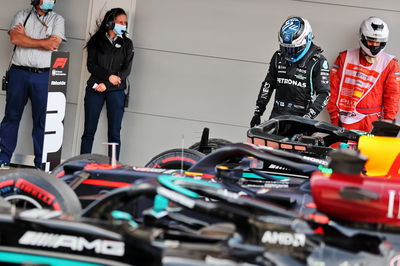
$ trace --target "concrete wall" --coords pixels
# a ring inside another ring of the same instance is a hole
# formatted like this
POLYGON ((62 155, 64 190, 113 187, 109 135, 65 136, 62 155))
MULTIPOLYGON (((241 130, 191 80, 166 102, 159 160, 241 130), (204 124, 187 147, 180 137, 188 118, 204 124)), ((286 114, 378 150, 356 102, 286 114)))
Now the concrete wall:
MULTIPOLYGON (((112 7, 121 6, 129 13, 134 13, 135 0, 118 0, 114 1, 98 0, 60 0, 56 2, 55 12, 62 14, 66 22, 66 32, 67 42, 61 45, 60 50, 70 52, 70 59, 69 76, 67 94, 67 104, 65 121, 64 142, 62 158, 66 159, 74 155, 78 154, 83 120, 83 98, 85 85, 89 75, 86 69, 86 52, 83 48, 89 36, 89 32, 94 32, 97 18, 104 16, 105 12, 112 7)), ((15 0, 11 2, 3 3, 0 12, 0 74, 3 74, 8 65, 13 47, 9 41, 7 33, 9 26, 14 15, 18 10, 30 7, 30 0, 15 0)), ((33 154, 33 147, 31 135, 32 128, 30 103, 28 103, 22 119, 20 127, 17 147, 14 156, 13 161, 20 159, 21 155, 29 155, 33 154)), ((5 92, 0 91, 0 117, 2 118, 4 114, 5 98, 5 92)), ((29 156, 27 164, 33 160, 33 156, 29 156)))
MULTIPOLYGON (((79 152, 80 140, 83 129, 83 91, 88 75, 85 64, 87 54, 82 49, 89 33, 94 31, 94 21, 111 8, 119 5, 129 11, 129 30, 135 44, 134 66, 130 79, 132 85, 131 100, 123 119, 121 161, 142 166, 153 156, 164 150, 189 145, 199 140, 203 127, 210 127, 211 137, 224 138, 235 142, 244 141, 260 84, 265 76, 269 61, 274 51, 278 49, 277 32, 283 21, 290 15, 305 16, 314 28, 315 42, 325 50, 325 55, 331 63, 340 51, 358 46, 358 27, 363 19, 372 15, 382 17, 388 24, 392 34, 386 51, 400 57, 400 34, 397 24, 400 19, 400 2, 396 0, 375 1, 371 0, 316 0, 310 1, 290 0, 139 0, 58 0, 56 10, 66 18, 68 42, 62 48, 71 52, 70 76, 68 89, 63 158, 66 159, 79 152)), ((6 32, 13 14, 18 10, 28 5, 29 0, 15 0, 3 4, 0 13, 0 73, 4 73, 12 48, 8 41, 6 32)), ((17 153, 32 154, 30 115, 28 111, 22 121, 17 153)), ((106 154, 106 148, 101 144, 107 140, 107 121, 103 109, 93 152, 106 154)), ((0 116, 4 111, 4 93, 0 91, 0 116)), ((327 120, 327 115, 324 111, 317 119, 327 120)), ((269 115, 270 105, 265 116, 269 115)))
MULTIPOLYGON (((244 141, 261 82, 265 76, 269 61, 274 51, 278 49, 277 33, 283 21, 290 15, 297 15, 307 17, 314 28, 315 42, 323 48, 329 61, 333 62, 340 51, 358 46, 358 28, 363 19, 373 15, 382 17, 390 25, 391 37, 387 51, 400 57, 400 35, 397 26, 400 16, 400 2, 396 0, 372 1, 352 1, 336 0, 328 1, 258 0, 137 0, 134 34, 136 46, 135 65, 133 73, 134 89, 133 105, 124 119, 123 133, 125 146, 122 150, 122 159, 133 159, 133 163, 141 163, 152 154, 169 148, 180 147, 183 135, 186 146, 198 140, 203 126, 210 126, 211 136, 224 138, 234 141, 244 141)), ((329 119, 325 111, 317 118, 324 120, 329 119)), ((268 108, 264 117, 268 117, 270 108, 268 108)))

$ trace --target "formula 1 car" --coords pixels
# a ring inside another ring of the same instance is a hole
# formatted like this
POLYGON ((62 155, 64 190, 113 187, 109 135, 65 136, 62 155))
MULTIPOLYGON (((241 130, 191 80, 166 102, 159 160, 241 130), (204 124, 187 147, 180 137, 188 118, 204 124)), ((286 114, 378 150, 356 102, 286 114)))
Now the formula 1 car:
MULTIPOLYGON (((102 194, 107 193, 115 188, 127 186, 141 179, 153 178, 160 174, 167 173, 173 173, 177 175, 189 176, 211 180, 217 177, 217 166, 223 164, 234 167, 236 172, 230 177, 224 178, 224 182, 230 183, 226 180, 234 180, 233 184, 239 183, 244 185, 234 188, 238 191, 244 191, 248 187, 260 188, 279 187, 287 188, 293 186, 297 189, 293 184, 302 184, 319 166, 327 167, 328 161, 260 146, 258 147, 244 144, 232 144, 215 151, 202 159, 187 171, 140 168, 119 164, 113 165, 107 164, 108 157, 97 155, 82 155, 68 160, 52 172, 63 182, 58 181, 38 171, 22 172, 18 170, 0 176, 0 195, 11 201, 21 204, 39 207, 44 206, 73 213, 79 208, 79 199, 72 200, 74 195, 66 194, 66 183, 70 185, 79 197, 81 202, 85 206, 102 194), (254 164, 254 160, 247 157, 256 158, 259 163, 254 164), (66 202, 65 198, 71 199, 66 202)), ((388 168, 397 153, 392 154, 391 159, 387 156, 391 153, 386 152, 386 156, 378 157, 390 159, 380 160, 385 162, 373 163, 377 160, 370 160, 367 165, 369 175, 377 175, 373 171, 379 168, 388 168)), ((374 145, 369 141, 363 141, 367 144, 361 145, 364 152, 374 145)), ((384 147, 380 144, 374 149, 369 153, 377 154, 379 147, 384 147)), ((378 137, 370 138, 365 136, 361 139, 379 140, 378 137)), ((396 144, 388 143, 392 147, 396 147, 396 144)), ((256 193, 261 194, 261 189, 256 193)), ((289 196, 288 202, 292 202, 289 196)), ((291 194, 296 194, 294 190, 291 194)))
POLYGON ((308 212, 307 204, 312 202, 310 190, 307 181, 310 175, 320 167, 326 167, 329 162, 305 156, 288 152, 243 144, 234 144, 217 150, 205 157, 187 171, 140 168, 117 164, 113 165, 101 163, 106 161, 104 157, 96 155, 84 155, 68 161, 61 167, 54 172, 59 179, 56 179, 38 171, 23 171, 19 170, 0 176, 0 195, 21 207, 45 207, 66 212, 72 214, 79 212, 81 203, 85 206, 102 195, 108 193, 115 188, 128 186, 139 180, 155 178, 162 174, 171 174, 208 180, 221 183, 231 192, 244 193, 260 199, 274 201, 301 212, 308 212), (75 194, 67 192, 67 184, 75 190, 75 194))
POLYGON ((318 158, 326 158, 329 152, 336 148, 341 144, 353 149, 357 149, 357 144, 360 137, 364 135, 383 136, 387 136, 396 137, 400 129, 400 126, 390 122, 382 121, 376 121, 373 123, 374 127, 370 133, 368 132, 349 130, 324 122, 303 118, 298 116, 284 115, 269 120, 256 127, 249 129, 247 133, 248 143, 267 146, 278 149, 299 153, 318 158))
POLYGON ((379 228, 373 231, 363 228, 352 227, 319 215, 304 217, 273 204, 247 196, 243 196, 227 191, 221 185, 194 179, 163 174, 154 179, 143 180, 139 183, 118 189, 104 197, 93 202, 76 217, 62 216, 59 212, 35 209, 16 212, 11 208, 2 204, 0 220, 0 262, 19 264, 76 265, 168 265, 334 265, 354 264, 361 265, 387 265, 397 260, 400 249, 396 228, 379 228), (153 206, 144 211, 141 219, 135 219, 126 212, 117 211, 118 207, 141 197, 153 199, 153 206))
MULTIPOLYGON (((159 242, 143 241, 150 244, 150 250, 155 250, 150 257, 159 261, 168 262, 203 263, 208 260, 220 262, 224 259, 230 263, 251 263, 261 265, 278 264, 293 265, 306 263, 310 264, 329 263, 338 264, 351 261, 355 263, 368 262, 374 265, 396 260, 398 252, 398 224, 392 220, 398 216, 395 207, 397 186, 392 186, 399 173, 399 142, 395 141, 388 144, 394 151, 391 165, 380 178, 380 182, 367 171, 370 177, 364 177, 362 173, 366 159, 359 155, 345 154, 333 155, 329 167, 334 174, 327 174, 326 161, 266 148, 237 144, 220 149, 205 157, 188 171, 133 168, 128 166, 93 163, 95 156, 66 163, 58 173, 59 179, 49 178, 46 190, 36 182, 33 172, 23 175, 23 171, 15 171, 0 177, 0 193, 13 202, 36 205, 45 204, 52 209, 65 211, 77 217, 86 217, 97 221, 109 220, 113 210, 125 209, 128 201, 135 199, 133 205, 129 205, 129 229, 138 222, 139 236, 154 236, 155 231, 160 233, 159 242), (332 194, 343 201, 337 206, 362 206, 366 213, 377 210, 387 210, 368 220, 357 219, 356 215, 348 220, 346 215, 339 216, 336 205, 323 206, 332 202, 332 194), (259 162, 276 165, 298 173, 275 176, 267 173, 259 162), (81 202, 85 200, 91 204, 81 213, 75 203, 70 207, 69 202, 79 202, 73 192, 59 196, 59 190, 65 191, 69 189, 61 180, 75 189, 81 202), (225 229, 224 241, 209 242, 196 229, 205 232, 216 231, 219 235, 225 229), (145 213, 152 206, 146 202, 148 194, 156 199, 152 211, 145 213), (173 246, 170 241, 182 240, 180 236, 193 242, 173 246), (366 184, 373 179, 374 186, 356 189, 363 179, 366 184), (383 189, 376 191, 371 189, 382 181, 386 182, 383 189), (331 188, 330 183, 336 188, 317 195, 319 189, 331 188), (174 212, 175 205, 184 208, 186 212, 174 212), (308 184, 308 178, 312 172, 316 182, 308 184), (221 228, 217 224, 228 223, 235 225, 221 228), (381 218, 389 213, 392 217, 388 221, 381 218), (172 229, 183 234, 167 232, 162 230, 172 229), (194 262, 192 255, 194 249, 198 252, 194 262), (330 180, 319 187, 319 180, 330 180), (217 256, 224 250, 229 252, 224 254, 222 258, 217 256), (172 206, 165 202, 165 198, 173 202, 172 206), (320 213, 315 211, 314 199, 320 213), (353 182, 342 186, 348 179, 353 182), (335 261, 332 254, 339 254, 335 261), (375 204, 369 210, 370 201, 375 204), (241 236, 231 240, 233 235, 241 236), (244 258, 237 254, 247 254, 244 258), (169 213, 168 217, 164 217, 165 212, 169 213), (326 173, 318 172, 318 168, 326 173)), ((97 242, 93 237, 82 241, 91 252, 97 242)), ((32 247, 34 242, 33 236, 25 241, 18 239, 18 243, 27 243, 32 247)), ((124 254, 124 261, 132 262, 135 258, 126 259, 124 254)), ((116 217, 127 216, 117 212, 116 217)), ((382 146, 386 139, 378 146, 386 151, 382 146)), ((105 228, 112 228, 106 222, 105 228)), ((48 242, 47 237, 40 243, 48 242)), ((388 158, 388 151, 383 155, 388 158)), ((142 256, 140 261, 147 261, 142 256)), ((43 249, 44 244, 37 245, 43 249)), ((71 232, 64 235, 77 234, 71 232)))
MULTIPOLYGON (((57 178, 40 171, 32 170, 15 170, 0 174, 0 196, 22 208, 37 207, 44 207, 56 210, 60 210, 72 214, 79 212, 81 203, 85 206, 100 196, 109 192, 114 189, 131 185, 138 180, 155 178, 162 174, 171 174, 208 180, 216 179, 217 173, 217 166, 223 164, 238 165, 234 176, 249 185, 255 186, 263 180, 269 180, 272 186, 289 186, 287 181, 290 176, 292 182, 302 183, 321 164, 326 166, 326 162, 286 152, 254 147, 246 144, 234 144, 218 150, 205 157, 188 171, 142 168, 119 164, 114 165, 106 164, 107 157, 98 155, 82 155, 67 161, 60 167, 55 169, 53 173, 57 178), (256 169, 257 165, 251 165, 254 160, 246 158, 250 156, 258 159, 258 164, 264 164, 278 168, 287 169, 286 173, 282 170, 280 176, 272 177, 267 173, 256 169), (75 194, 68 192, 68 186, 74 189, 75 194), (238 173, 241 168, 243 173, 238 173)), ((263 186, 268 187, 267 181, 263 186)), ((231 179, 227 177, 227 183, 231 179)))
MULTIPOLYGON (((289 115, 283 115, 265 122, 259 126, 249 129, 247 133, 248 143, 283 150, 300 154, 315 158, 326 159, 329 152, 340 147, 344 147, 353 149, 357 149, 358 139, 362 136, 366 135, 396 137, 400 131, 400 126, 393 122, 378 120, 373 123, 374 126, 371 132, 349 130, 324 122, 308 119, 302 117, 289 115)), ((145 166, 151 168, 176 169, 182 169, 187 170, 206 155, 226 145, 233 144, 229 141, 218 138, 209 138, 209 128, 204 128, 201 141, 193 145, 186 149, 173 149, 162 152, 151 159, 145 166)))

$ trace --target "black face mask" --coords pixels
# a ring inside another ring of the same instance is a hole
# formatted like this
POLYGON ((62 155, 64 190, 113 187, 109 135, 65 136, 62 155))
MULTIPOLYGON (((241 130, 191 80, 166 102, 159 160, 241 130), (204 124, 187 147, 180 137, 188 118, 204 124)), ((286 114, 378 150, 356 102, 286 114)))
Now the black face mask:
POLYGON ((385 48, 386 44, 386 42, 380 42, 380 46, 369 46, 368 43, 367 39, 364 36, 362 39, 362 42, 366 48, 367 47, 370 50, 371 54, 375 56, 376 55, 383 49, 385 48))
POLYGON ((382 47, 382 43, 380 46, 367 46, 368 48, 371 52, 371 54, 375 56, 376 55, 386 46, 384 44, 382 47))

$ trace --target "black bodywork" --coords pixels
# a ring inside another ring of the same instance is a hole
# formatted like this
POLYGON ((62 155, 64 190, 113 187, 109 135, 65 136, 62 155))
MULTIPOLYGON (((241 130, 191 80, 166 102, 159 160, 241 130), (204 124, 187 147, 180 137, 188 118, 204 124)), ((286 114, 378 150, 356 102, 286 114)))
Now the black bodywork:
POLYGON ((348 130, 325 122, 308 119, 297 116, 292 116, 287 115, 274 118, 267 121, 256 127, 249 129, 247 133, 248 139, 250 143, 268 146, 278 149, 299 153, 319 158, 326 158, 329 152, 333 150, 332 145, 336 143, 356 144, 360 136, 368 133, 366 132, 357 132, 348 130))

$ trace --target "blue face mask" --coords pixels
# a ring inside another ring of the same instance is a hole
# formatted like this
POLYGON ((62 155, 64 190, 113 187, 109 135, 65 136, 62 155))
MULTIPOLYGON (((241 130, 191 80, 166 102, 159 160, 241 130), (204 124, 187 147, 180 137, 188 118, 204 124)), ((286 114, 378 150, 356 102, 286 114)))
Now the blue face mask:
POLYGON ((127 29, 125 25, 117 24, 116 23, 113 30, 117 35, 122 36, 123 33, 126 32, 126 28, 127 29))
POLYGON ((40 4, 40 9, 42 9, 44 11, 48 11, 53 10, 53 9, 55 5, 54 0, 43 0, 43 4, 41 6, 40 4))

